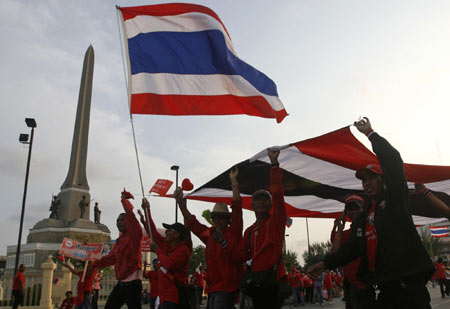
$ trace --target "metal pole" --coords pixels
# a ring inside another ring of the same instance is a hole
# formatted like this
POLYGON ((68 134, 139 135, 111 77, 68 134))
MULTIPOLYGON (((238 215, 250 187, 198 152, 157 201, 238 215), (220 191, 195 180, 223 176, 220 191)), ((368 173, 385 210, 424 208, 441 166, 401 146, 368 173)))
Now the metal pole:
POLYGON ((22 206, 20 223, 19 230, 18 242, 16 252, 16 256, 14 273, 14 277, 16 275, 19 263, 20 252, 21 248, 21 242, 23 225, 25 210, 26 199, 28 182, 31 157, 33 141, 34 131, 34 127, 32 127, 31 130, 30 146, 29 148, 27 164, 25 180, 23 198, 22 206))
MULTIPOLYGON (((175 221, 178 222, 178 203, 176 200, 175 207, 175 221)), ((176 171, 176 188, 178 188, 178 168, 176 171)))
POLYGON ((306 220, 307 234, 308 250, 308 259, 310 256, 310 247, 309 232, 308 219, 306 216, 306 220))

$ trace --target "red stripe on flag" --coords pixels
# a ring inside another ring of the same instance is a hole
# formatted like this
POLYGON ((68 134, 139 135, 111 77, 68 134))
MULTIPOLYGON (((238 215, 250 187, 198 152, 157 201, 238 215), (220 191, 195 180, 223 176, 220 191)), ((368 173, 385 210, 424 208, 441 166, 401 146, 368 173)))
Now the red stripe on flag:
POLYGON ((188 13, 195 12, 201 13, 209 15, 214 18, 219 22, 220 22, 227 33, 228 37, 230 36, 225 26, 215 12, 209 8, 201 5, 185 3, 171 3, 167 4, 163 4, 143 6, 129 7, 118 8, 121 10, 124 21, 125 20, 131 19, 139 15, 164 16, 170 16, 184 14, 188 13))
POLYGON ((274 111, 265 98, 261 96, 245 97, 241 97, 230 95, 208 96, 180 95, 161 95, 149 93, 143 93, 141 94, 133 94, 131 100, 131 113, 136 114, 180 115, 221 115, 244 114, 266 118, 275 118, 279 124, 287 115, 286 110, 274 111))
MULTIPOLYGON (((356 171, 370 164, 379 165, 378 160, 375 155, 356 139, 348 126, 321 136, 291 144, 296 147, 304 154, 344 167, 355 170, 356 171)), ((425 165, 417 164, 404 163, 404 169, 408 181, 419 183, 431 183, 450 179, 450 166, 425 165)))

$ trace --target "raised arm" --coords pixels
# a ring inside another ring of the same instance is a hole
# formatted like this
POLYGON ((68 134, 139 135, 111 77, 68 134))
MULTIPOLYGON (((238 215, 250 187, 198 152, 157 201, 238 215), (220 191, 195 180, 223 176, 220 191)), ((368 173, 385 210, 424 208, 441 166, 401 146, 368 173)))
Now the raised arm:
POLYGON ((63 264, 62 265, 71 271, 74 275, 78 275, 78 271, 77 273, 75 270, 71 265, 66 263, 66 261, 65 261, 61 263, 63 264))
POLYGON ((154 241, 160 247, 165 245, 165 238, 161 235, 159 233, 156 228, 156 226, 152 218, 150 209, 150 205, 149 201, 145 198, 143 198, 142 201, 142 206, 143 210, 148 209, 149 219, 149 223, 151 231, 151 236, 152 234, 153 239, 151 239, 152 243, 154 241))
POLYGON ((345 215, 346 217, 345 211, 336 219, 335 219, 333 228, 332 233, 330 238, 332 245, 331 250, 330 248, 330 253, 333 253, 337 251, 340 247, 342 243, 342 233, 344 229, 345 225, 345 215))
POLYGON ((174 192, 174 197, 177 202, 179 208, 184 218, 184 220, 185 224, 191 221, 192 219, 192 215, 187 208, 187 205, 186 198, 184 198, 184 196, 183 191, 181 187, 177 187, 175 191, 174 192))
MULTIPOLYGON (((372 148, 378 159, 383 173, 383 179, 386 185, 387 192, 393 200, 398 199, 402 202, 409 194, 407 186, 405 172, 404 174, 403 162, 399 152, 385 139, 379 135, 374 131, 368 118, 365 117, 360 120, 355 122, 354 125, 359 131, 367 136, 372 144, 372 148)), ((401 205, 401 203, 392 203, 395 205, 401 205)))
POLYGON ((422 207, 419 209, 412 209, 413 213, 414 214, 431 217, 445 217, 450 220, 450 206, 445 203, 435 195, 430 190, 425 187, 425 185, 416 183, 415 185, 415 189, 417 193, 423 195, 425 199, 429 201, 426 206, 431 206, 429 207, 422 207))
POLYGON ((133 239, 139 239, 139 242, 142 238, 142 230, 141 226, 134 213, 133 212, 133 205, 129 202, 128 198, 133 198, 131 194, 124 189, 124 190, 121 194, 121 201, 123 208, 125 212, 125 222, 127 230, 127 233, 129 233, 133 239))
POLYGON ((272 196, 273 213, 272 215, 273 219, 279 227, 279 231, 283 234, 284 239, 284 233, 287 216, 284 199, 284 189, 282 181, 283 177, 282 171, 279 165, 278 159, 280 152, 279 150, 273 150, 269 149, 268 154, 272 167, 270 171, 270 189, 272 196))
POLYGON ((229 175, 233 194, 232 203, 231 207, 232 209, 231 221, 230 226, 233 237, 233 241, 238 245, 242 237, 243 226, 242 209, 242 200, 240 194, 239 188, 238 177, 239 172, 237 166, 234 166, 230 171, 229 175))

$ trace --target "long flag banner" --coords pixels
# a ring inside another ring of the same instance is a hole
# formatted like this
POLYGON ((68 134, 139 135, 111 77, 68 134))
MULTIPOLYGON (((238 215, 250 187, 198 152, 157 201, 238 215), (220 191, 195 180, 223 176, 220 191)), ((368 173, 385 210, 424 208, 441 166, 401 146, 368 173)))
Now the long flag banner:
POLYGON ((68 238, 64 238, 59 252, 63 256, 73 258, 79 260, 85 261, 89 260, 92 261, 100 259, 102 256, 103 244, 99 243, 84 243, 73 240, 68 238))
POLYGON ((220 115, 243 114, 268 118, 275 118, 280 123, 287 114, 283 105, 279 99, 275 83, 264 74, 242 60, 237 56, 227 29, 215 12, 204 6, 186 3, 172 3, 155 5, 118 8, 121 15, 128 55, 129 72, 131 79, 128 86, 131 93, 130 112, 134 114, 185 115, 220 115))
MULTIPOLYGON (((344 209, 345 196, 350 193, 358 193, 363 194, 361 182, 354 176, 356 171, 368 165, 380 165, 375 155, 355 138, 349 126, 333 132, 314 138, 286 145, 281 147, 279 158, 280 166, 283 170, 283 177, 286 207, 288 216, 297 217, 337 218, 344 209)), ((269 178, 270 162, 265 149, 253 157, 238 164, 239 172, 239 188, 242 196, 244 208, 251 209, 251 196, 254 191, 261 188, 269 190, 269 178)), ((450 166, 435 166, 403 163, 409 187, 413 189, 413 183, 424 183, 434 194, 448 205, 450 204, 450 166)), ((229 178, 229 169, 188 195, 187 198, 196 200, 231 203, 232 190, 229 178)), ((445 220, 438 214, 429 214, 429 199, 411 189, 410 197, 412 213, 415 224, 422 225, 445 220)))
POLYGON ((448 237, 449 235, 449 233, 448 226, 441 226, 437 227, 430 227, 431 236, 434 237, 448 237))

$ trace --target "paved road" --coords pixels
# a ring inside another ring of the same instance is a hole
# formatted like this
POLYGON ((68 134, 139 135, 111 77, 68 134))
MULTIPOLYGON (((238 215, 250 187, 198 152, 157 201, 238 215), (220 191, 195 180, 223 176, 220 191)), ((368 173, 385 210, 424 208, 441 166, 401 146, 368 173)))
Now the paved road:
MULTIPOLYGON (((429 287, 429 290, 431 298, 431 302, 432 308, 441 309, 450 309, 450 297, 445 297, 447 298, 442 299, 440 293, 439 288, 437 285, 435 288, 429 287)), ((313 308, 336 309, 345 309, 345 304, 341 300, 341 298, 337 299, 334 299, 332 304, 326 303, 325 301, 323 307, 318 304, 308 304, 302 307, 295 307, 288 305, 283 306, 284 309, 293 308, 313 308)))
MULTIPOLYGON (((440 293, 439 288, 437 285, 435 288, 429 287, 431 298, 431 302, 432 308, 441 309, 450 309, 450 297, 445 297, 447 298, 442 299, 440 293)), ((340 298, 334 300, 332 304, 326 303, 325 301, 323 307, 318 304, 308 304, 302 307, 295 307, 288 304, 282 307, 285 309, 296 308, 313 308, 336 309, 344 309, 345 305, 340 298)), ((145 309, 149 308, 148 305, 143 305, 142 308, 145 309)), ((127 308, 125 305, 121 308, 127 308)), ((99 306, 99 308, 103 308, 103 306, 99 306)), ((206 308, 202 306, 201 308, 206 308)), ((202 302, 205 303, 205 301, 202 302)))

